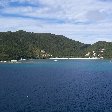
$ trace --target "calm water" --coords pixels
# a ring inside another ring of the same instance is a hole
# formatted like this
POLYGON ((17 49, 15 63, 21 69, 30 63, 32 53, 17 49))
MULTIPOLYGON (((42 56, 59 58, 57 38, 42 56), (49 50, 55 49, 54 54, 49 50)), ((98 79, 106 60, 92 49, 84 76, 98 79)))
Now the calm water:
POLYGON ((0 112, 112 112, 112 63, 108 60, 105 61, 101 60, 62 60, 55 62, 52 60, 35 60, 33 64, 32 62, 28 63, 29 62, 18 64, 0 64, 0 112))

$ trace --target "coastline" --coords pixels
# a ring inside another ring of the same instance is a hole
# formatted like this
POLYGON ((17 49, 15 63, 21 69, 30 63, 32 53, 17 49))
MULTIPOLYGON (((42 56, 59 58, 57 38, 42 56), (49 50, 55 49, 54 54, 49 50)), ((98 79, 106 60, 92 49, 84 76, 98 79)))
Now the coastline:
MULTIPOLYGON (((57 58, 50 58, 47 60, 55 60, 53 61, 62 60, 100 60, 102 58, 96 58, 98 57, 92 58, 59 58, 55 57, 57 58)), ((20 61, 22 60, 15 60, 11 61, 0 61, 0 64, 4 63, 8 63, 13 64, 22 63, 26 62, 26 64, 28 60, 20 61)), ((43 59, 41 60, 45 60, 47 59, 43 59)))
POLYGON ((80 60, 78 59, 83 60, 92 60, 101 59, 99 58, 50 58, 48 59, 55 60, 80 60))

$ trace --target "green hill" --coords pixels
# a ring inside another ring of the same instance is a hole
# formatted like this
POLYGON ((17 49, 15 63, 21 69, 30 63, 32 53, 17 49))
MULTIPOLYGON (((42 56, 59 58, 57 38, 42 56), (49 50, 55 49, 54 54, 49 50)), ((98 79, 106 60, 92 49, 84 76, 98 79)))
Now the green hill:
POLYGON ((88 45, 86 45, 80 42, 69 39, 61 35, 57 35, 48 33, 35 33, 27 32, 20 30, 21 31, 13 32, 0 32, 0 60, 9 60, 14 59, 27 58, 25 59, 33 58, 37 58, 35 59, 41 58, 58 57, 77 57, 81 56, 81 54, 86 47, 88 47, 88 45))
POLYGON ((104 51, 99 57, 103 56, 105 58, 112 58, 112 43, 104 42, 98 42, 92 45, 82 43, 78 41, 73 40, 61 35, 57 35, 48 33, 38 33, 28 32, 20 30, 21 31, 13 32, 0 32, 0 60, 7 60, 16 59, 18 60, 22 58, 29 59, 33 58, 34 59, 42 58, 57 57, 93 57, 93 56, 92 52, 94 51, 97 53, 96 56, 100 55, 98 53, 102 50, 100 49, 105 49, 104 51), (91 52, 89 56, 84 56, 89 52, 91 52))
POLYGON ((89 47, 86 49, 86 53, 89 52, 90 52, 90 57, 102 57, 107 58, 105 59, 112 58, 112 42, 100 41, 98 42, 97 42, 93 44, 89 47), (95 56, 92 55, 95 53, 96 53, 95 56))

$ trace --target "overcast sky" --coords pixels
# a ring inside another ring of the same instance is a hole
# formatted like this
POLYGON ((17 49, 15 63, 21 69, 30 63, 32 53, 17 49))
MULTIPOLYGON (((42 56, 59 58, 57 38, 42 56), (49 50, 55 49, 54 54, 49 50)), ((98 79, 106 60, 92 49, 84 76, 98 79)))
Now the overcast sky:
POLYGON ((86 43, 93 43, 100 40, 101 41, 112 41, 112 0, 0 0, 0 31, 11 31, 22 30, 34 32, 51 33, 56 34, 63 35, 74 40, 77 40, 86 43))

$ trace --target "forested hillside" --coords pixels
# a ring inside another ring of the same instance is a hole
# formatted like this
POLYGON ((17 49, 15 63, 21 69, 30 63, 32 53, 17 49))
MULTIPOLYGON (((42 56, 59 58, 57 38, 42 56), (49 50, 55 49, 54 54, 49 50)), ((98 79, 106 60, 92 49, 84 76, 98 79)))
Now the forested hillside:
POLYGON ((20 30, 21 31, 13 32, 0 32, 0 60, 7 60, 16 59, 18 60, 22 58, 29 59, 47 58, 52 57, 97 57, 112 58, 112 42, 108 43, 109 42, 98 42, 92 45, 81 43, 81 42, 70 39, 61 35, 57 35, 48 33, 38 33, 28 32, 20 30), (93 53, 94 52, 97 54, 93 55, 93 53), (98 53, 101 52, 102 52, 102 54, 98 53), (101 51, 103 48, 103 52, 101 51))
POLYGON ((27 32, 20 30, 21 31, 13 32, 1 32, 0 35, 0 60, 5 60, 16 59, 25 58, 27 59, 34 58, 38 59, 39 58, 59 57, 79 57, 84 49, 89 46, 80 42, 69 39, 61 35, 57 35, 48 33, 35 33, 27 32))
POLYGON ((112 42, 100 41, 98 42, 97 42, 93 44, 85 50, 87 51, 85 52, 89 52, 90 53, 90 57, 94 56, 95 57, 99 57, 109 59, 107 58, 112 58, 112 42))

